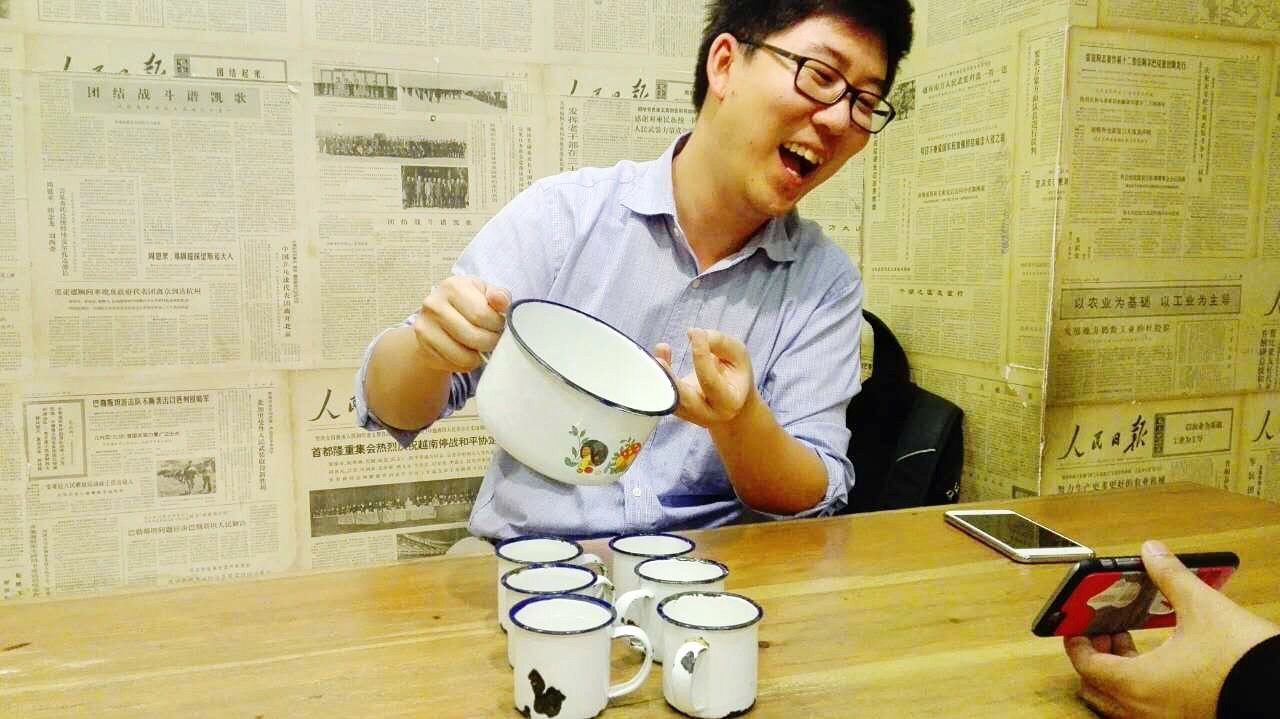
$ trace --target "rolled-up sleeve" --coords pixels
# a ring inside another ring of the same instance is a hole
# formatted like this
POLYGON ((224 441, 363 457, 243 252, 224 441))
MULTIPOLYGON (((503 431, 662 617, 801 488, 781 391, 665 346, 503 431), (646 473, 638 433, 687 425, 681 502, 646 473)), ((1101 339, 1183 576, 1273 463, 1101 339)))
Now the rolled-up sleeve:
MULTIPOLYGON (((354 380, 354 394, 356 421, 358 426, 369 431, 385 430, 402 447, 408 447, 418 435, 430 425, 415 429, 403 429, 391 427, 383 423, 369 407, 365 383, 368 368, 373 351, 377 343, 386 333, 403 326, 412 326, 416 318, 416 312, 398 325, 386 329, 379 333, 367 347, 361 365, 357 371, 354 380)), ((455 374, 451 377, 449 398, 439 418, 447 417, 462 407, 472 394, 475 381, 473 375, 455 374)))
POLYGON ((793 437, 814 450, 827 469, 828 487, 823 499, 810 509, 791 515, 761 514, 775 518, 795 518, 835 514, 846 505, 854 480, 853 466, 847 456, 850 432, 846 424, 848 402, 860 389, 860 357, 862 285, 856 270, 850 269, 850 274, 836 278, 811 310, 800 313, 790 321, 796 324, 788 345, 771 367, 761 388, 761 394, 780 425, 793 437))

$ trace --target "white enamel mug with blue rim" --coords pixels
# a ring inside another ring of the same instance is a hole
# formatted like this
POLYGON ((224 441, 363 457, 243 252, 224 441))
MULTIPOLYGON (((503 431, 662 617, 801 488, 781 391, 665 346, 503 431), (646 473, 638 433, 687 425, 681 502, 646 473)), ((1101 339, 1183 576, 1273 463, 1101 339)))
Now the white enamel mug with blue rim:
POLYGON ((660 602, 656 609, 664 644, 663 692, 667 702, 682 713, 702 719, 716 719, 748 711, 756 701, 758 677, 758 625, 763 617, 763 609, 753 601, 741 595, 723 592, 687 592, 670 596, 660 602))
POLYGON ((513 669, 513 689, 514 707, 530 719, 589 719, 605 709, 609 700, 628 694, 641 686, 650 673, 653 655, 649 637, 640 628, 615 624, 615 610, 605 601, 580 595, 536 596, 520 601, 510 610, 513 669), (644 655, 641 667, 631 679, 610 686, 610 659, 611 641, 623 638, 644 655))
POLYGON ((636 565, 634 571, 639 583, 638 588, 619 596, 615 604, 619 619, 633 622, 650 636, 654 649, 654 661, 660 663, 664 657, 663 640, 656 610, 657 605, 668 596, 687 591, 723 592, 729 571, 724 564, 710 559, 687 557, 675 557, 645 560, 636 565))
POLYGON ((620 596, 638 587, 638 579, 633 570, 639 563, 648 559, 682 556, 694 550, 696 546, 692 540, 675 534, 667 533, 621 534, 610 540, 608 545, 612 553, 611 566, 611 577, 614 584, 615 596, 620 596))
MULTIPOLYGON (((536 596, 579 594, 607 600, 612 599, 612 584, 609 579, 584 566, 567 563, 550 563, 525 565, 512 570, 500 579, 502 590, 499 603, 499 618, 510 637, 509 614, 511 607, 524 599, 536 596)), ((510 655, 510 642, 508 642, 509 664, 513 664, 510 655)))
POLYGON ((505 574, 519 567, 528 565, 561 562, 583 565, 589 567, 599 575, 606 575, 605 565, 599 557, 590 553, 585 553, 581 545, 575 541, 557 537, 526 535, 501 541, 495 547, 495 555, 497 559, 496 594, 496 606, 499 610, 497 614, 499 626, 506 630, 501 609, 503 598, 503 589, 501 581, 505 574))

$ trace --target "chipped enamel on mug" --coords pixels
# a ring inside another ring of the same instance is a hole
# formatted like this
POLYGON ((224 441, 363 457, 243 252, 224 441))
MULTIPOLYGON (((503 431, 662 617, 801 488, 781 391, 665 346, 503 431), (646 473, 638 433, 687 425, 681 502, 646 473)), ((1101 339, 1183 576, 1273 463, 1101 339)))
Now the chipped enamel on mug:
POLYGON ((575 485, 605 485, 616 481, 632 466, 660 418, 674 413, 679 398, 674 381, 650 352, 604 321, 567 306, 543 300, 525 299, 513 303, 508 310, 506 327, 483 370, 475 394, 477 412, 499 446, 523 464, 548 478, 575 485))
POLYGON ((608 545, 612 552, 611 565, 611 574, 616 598, 639 587, 639 583, 633 569, 642 561, 655 558, 667 558, 686 555, 695 549, 695 543, 690 539, 671 533, 624 534, 613 538, 608 545))
POLYGON ((502 620, 503 587, 501 582, 504 575, 516 568, 529 565, 564 562, 588 567, 598 575, 607 575, 605 565, 599 557, 593 554, 585 553, 581 545, 575 541, 557 537, 525 535, 501 541, 495 547, 495 555, 497 559, 496 596, 497 619, 500 627, 506 632, 506 625, 502 620))
POLYGON ((724 592, 686 592, 670 596, 658 603, 656 610, 664 643, 663 693, 668 703, 682 713, 702 719, 719 719, 744 713, 752 708, 756 700, 758 676, 758 626, 763 616, 762 608, 746 596, 724 592))
POLYGON ((615 610, 605 601, 580 595, 536 596, 520 601, 510 610, 514 708, 529 719, 588 719, 603 711, 610 700, 628 694, 641 686, 650 673, 653 655, 649 637, 638 627, 615 625, 615 610), (610 686, 611 641, 626 638, 628 644, 644 654, 641 666, 632 678, 610 686))
MULTIPOLYGON (((523 565, 506 573, 500 581, 499 619, 510 638, 510 610, 518 601, 535 596, 578 594, 606 600, 612 596, 612 584, 609 579, 584 566, 566 563, 523 565)), ((513 665, 510 642, 508 640, 508 662, 513 665)))
POLYGON ((638 588, 620 595, 615 604, 620 622, 632 622, 643 629, 650 637, 654 647, 654 661, 661 663, 664 655, 660 624, 656 611, 657 605, 668 596, 687 591, 723 592, 725 580, 730 570, 723 564, 710 559, 687 557, 676 557, 644 560, 635 566, 634 573, 638 579, 638 588))

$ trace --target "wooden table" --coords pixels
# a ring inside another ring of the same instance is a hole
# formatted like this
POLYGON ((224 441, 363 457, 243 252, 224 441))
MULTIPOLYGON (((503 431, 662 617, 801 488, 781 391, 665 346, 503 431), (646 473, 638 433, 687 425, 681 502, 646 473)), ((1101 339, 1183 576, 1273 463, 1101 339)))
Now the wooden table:
MULTIPOLYGON (((264 580, 78 599, 0 604, 0 716, 268 717, 311 716, 516 717, 503 636, 495 625, 493 557, 444 557, 366 569, 308 573, 264 580)), ((1057 639, 1035 638, 1028 629, 1035 614, 1065 572, 1065 565, 1016 565, 943 523, 940 507, 830 519, 770 523, 691 533, 700 553, 730 565, 729 589, 747 594, 762 604, 759 698, 753 716, 1092 716, 1075 697, 1076 680, 1057 639)), ((1233 550, 1241 556, 1241 570, 1225 589, 1229 596, 1269 618, 1280 620, 1280 505, 1185 483, 1147 490, 983 503, 1018 510, 1094 547, 1100 555, 1136 553, 1142 539, 1163 538, 1176 551, 1233 550)), ((674 716, 662 698, 660 668, 656 667, 644 687, 607 708, 605 717, 674 716)), ((617 642, 613 680, 631 673, 636 661, 617 642)), ((1140 644, 1150 646, 1167 635, 1160 631, 1140 633, 1140 644)))

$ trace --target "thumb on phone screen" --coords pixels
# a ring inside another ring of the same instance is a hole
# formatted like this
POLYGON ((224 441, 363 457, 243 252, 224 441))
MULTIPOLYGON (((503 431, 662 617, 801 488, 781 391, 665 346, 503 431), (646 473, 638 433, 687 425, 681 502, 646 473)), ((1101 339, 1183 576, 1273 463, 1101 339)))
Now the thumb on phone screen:
POLYGON ((1141 551, 1144 567, 1156 586, 1176 611, 1185 611, 1191 609, 1194 597, 1201 592, 1216 592, 1191 571, 1161 542, 1154 540, 1149 540, 1142 545, 1141 551))

